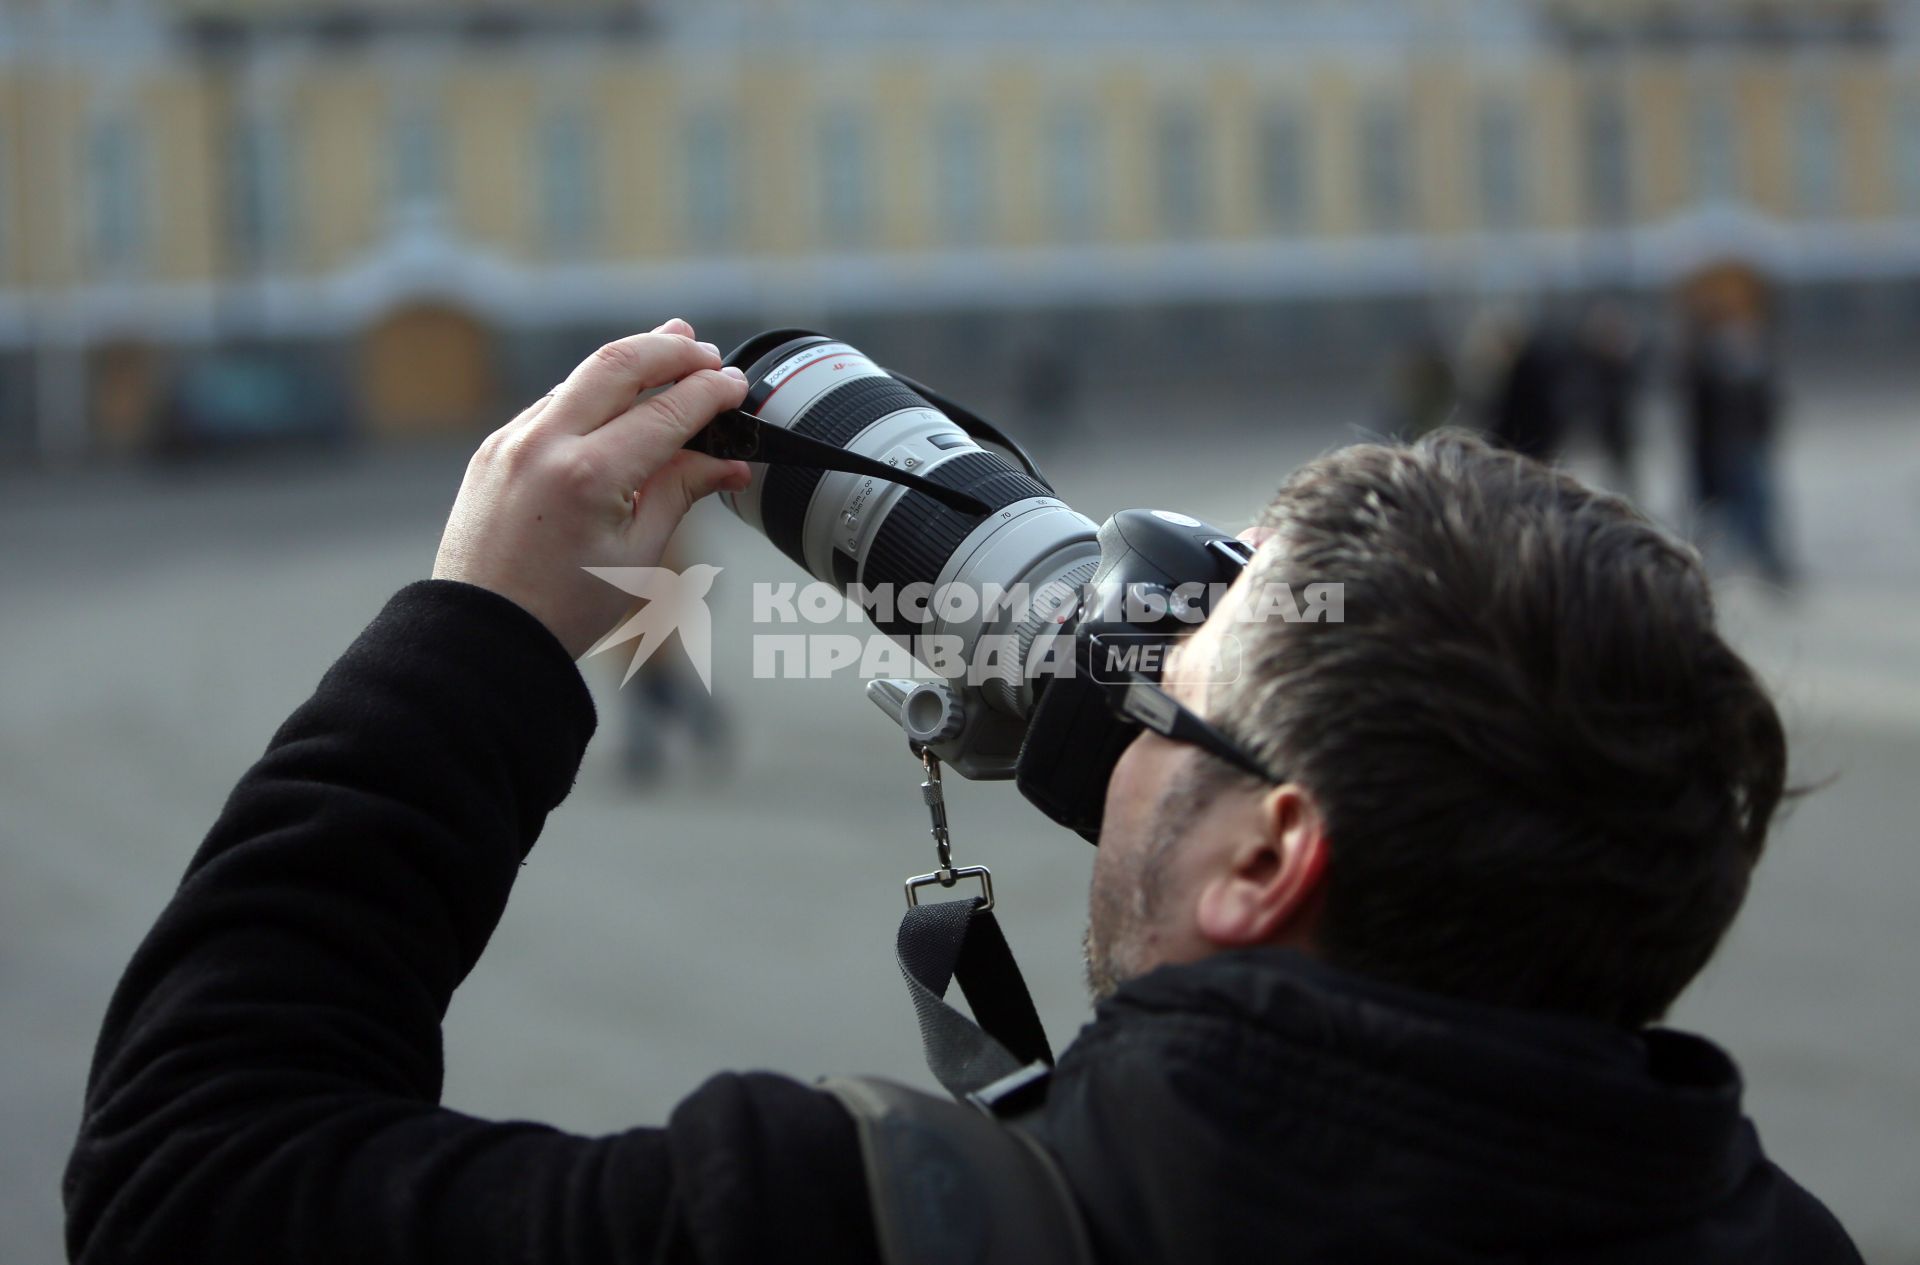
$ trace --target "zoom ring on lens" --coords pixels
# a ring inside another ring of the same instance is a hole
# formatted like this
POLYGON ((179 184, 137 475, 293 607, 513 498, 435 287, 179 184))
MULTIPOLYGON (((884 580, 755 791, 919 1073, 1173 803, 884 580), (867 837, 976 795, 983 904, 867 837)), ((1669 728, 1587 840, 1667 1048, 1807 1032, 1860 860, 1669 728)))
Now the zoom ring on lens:
MULTIPOLYGON (((934 584, 965 539, 985 521, 981 517, 947 508, 923 493, 911 490, 887 513, 873 539, 861 575, 861 584, 870 589, 889 584, 894 595, 891 620, 875 622, 885 632, 898 638, 931 632, 930 624, 919 623, 906 614, 899 594, 910 583, 934 584)), ((1037 497, 1052 498, 1054 493, 992 453, 975 450, 932 467, 925 475, 930 481, 970 493, 995 511, 1016 502, 1037 497)))
MULTIPOLYGON (((876 421, 907 409, 932 407, 921 396, 890 378, 872 376, 851 380, 831 389, 799 415, 789 427, 794 433, 840 448, 876 421)), ((768 538, 793 561, 805 568, 804 531, 808 507, 825 473, 821 468, 796 465, 768 466, 761 498, 761 517, 768 538)))

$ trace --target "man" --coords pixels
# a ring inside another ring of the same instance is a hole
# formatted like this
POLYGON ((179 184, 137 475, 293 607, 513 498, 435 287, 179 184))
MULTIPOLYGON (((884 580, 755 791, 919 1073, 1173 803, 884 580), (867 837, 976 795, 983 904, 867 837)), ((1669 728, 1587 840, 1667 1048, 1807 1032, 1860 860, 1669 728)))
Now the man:
MULTIPOLYGON (((1762 1157, 1728 1058, 1702 1039, 1645 1029, 1707 958, 1739 904, 1780 792, 1786 753, 1775 713, 1747 668, 1718 638, 1696 560, 1629 510, 1523 458, 1443 435, 1412 449, 1349 448, 1295 474, 1268 512, 1254 566, 1175 661, 1165 687, 1268 772, 1260 779, 1155 734, 1137 739, 1112 777, 1091 902, 1088 966, 1102 1005, 1061 1061, 1036 1130, 1065 1173, 1102 1260, 1841 1262, 1859 1259, 1831 1215, 1762 1157), (1259 585, 1279 579, 1345 583, 1344 624, 1263 624, 1241 619, 1259 585), (1241 639, 1243 678, 1209 687, 1205 669, 1228 634, 1241 639)), ((518 865, 572 779, 594 717, 573 662, 621 612, 619 595, 579 569, 586 564, 649 565, 695 498, 746 479, 745 468, 681 451, 683 441, 746 389, 682 321, 608 346, 482 446, 462 484, 431 581, 403 590, 338 663, 237 789, 112 1000, 66 1185, 71 1254, 84 1262, 874 1261, 879 1256, 854 1125, 836 1098, 775 1075, 716 1076, 657 1128, 592 1139, 440 1109, 439 1017, 500 916, 518 865)))
POLYGON ((1684 362, 1684 399, 1688 416, 1693 498, 1704 515, 1722 520, 1740 548, 1766 582, 1784 590, 1794 581, 1777 523, 1773 454, 1780 411, 1779 371, 1761 311, 1726 300, 1693 315, 1684 362))
POLYGON ((1495 398, 1490 434, 1500 445, 1541 460, 1551 460, 1565 439, 1568 386, 1568 355, 1561 333, 1544 317, 1522 331, 1495 398))

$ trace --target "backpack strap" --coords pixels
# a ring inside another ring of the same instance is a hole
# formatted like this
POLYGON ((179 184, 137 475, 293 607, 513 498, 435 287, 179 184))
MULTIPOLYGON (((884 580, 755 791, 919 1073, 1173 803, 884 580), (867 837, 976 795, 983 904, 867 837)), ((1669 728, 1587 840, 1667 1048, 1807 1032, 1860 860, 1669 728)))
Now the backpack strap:
POLYGON ((1029 1134, 981 1111, 880 1078, 856 1077, 827 1079, 820 1084, 846 1107, 856 1122, 882 1259, 890 1265, 1091 1265, 1094 1259, 1076 1201, 1052 1156, 1029 1134))

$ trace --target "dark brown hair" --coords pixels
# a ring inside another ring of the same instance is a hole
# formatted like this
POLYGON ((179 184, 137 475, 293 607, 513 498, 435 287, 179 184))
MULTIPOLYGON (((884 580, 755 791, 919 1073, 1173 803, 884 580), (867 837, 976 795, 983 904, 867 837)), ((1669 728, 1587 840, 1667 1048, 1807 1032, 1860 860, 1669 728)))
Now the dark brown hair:
POLYGON ((1240 683, 1215 688, 1214 718, 1314 794, 1329 825, 1330 856, 1316 942, 1329 962, 1416 987, 1496 1003, 1574 1013, 1634 1027, 1658 1018, 1710 957, 1741 904, 1783 789, 1787 751, 1781 722, 1757 676, 1717 633, 1708 581, 1695 554, 1621 499, 1592 490, 1566 474, 1456 432, 1437 432, 1410 446, 1354 445, 1311 463, 1287 480, 1265 516, 1277 534, 1256 556, 1251 583, 1344 584, 1344 622, 1239 624, 1246 665, 1240 683))

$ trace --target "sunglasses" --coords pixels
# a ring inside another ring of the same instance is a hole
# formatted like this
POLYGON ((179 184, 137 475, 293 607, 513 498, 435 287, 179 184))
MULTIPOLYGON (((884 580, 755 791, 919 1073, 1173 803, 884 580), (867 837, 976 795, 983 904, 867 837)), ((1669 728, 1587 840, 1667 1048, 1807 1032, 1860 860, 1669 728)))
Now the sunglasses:
MULTIPOLYGON (((1282 785, 1287 779, 1269 772, 1254 756, 1233 739, 1186 707, 1150 678, 1129 669, 1119 668, 1091 673, 1112 713, 1123 722, 1143 727, 1166 738, 1198 748, 1269 785, 1282 785)), ((1120 644, 1103 634, 1087 633, 1092 665, 1117 663, 1120 644)))

